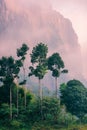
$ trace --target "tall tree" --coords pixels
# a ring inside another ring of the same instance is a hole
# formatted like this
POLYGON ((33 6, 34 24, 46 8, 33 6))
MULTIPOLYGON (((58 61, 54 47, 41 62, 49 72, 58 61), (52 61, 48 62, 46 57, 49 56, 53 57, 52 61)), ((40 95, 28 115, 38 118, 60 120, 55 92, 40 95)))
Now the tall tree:
MULTIPOLYGON (((19 109, 19 105, 18 96, 19 90, 18 86, 19 84, 18 83, 19 75, 17 75, 16 79, 15 83, 16 81, 16 85, 17 95, 16 93, 17 99, 16 103, 17 107, 16 105, 17 109, 17 115, 18 117, 19 109)), ((16 63, 19 68, 21 68, 23 65, 22 61, 19 59, 20 60, 16 60, 16 63)))
POLYGON ((41 79, 43 79, 43 78, 47 72, 47 61, 46 56, 47 58, 48 49, 47 45, 43 44, 44 43, 40 43, 34 47, 33 48, 32 52, 30 56, 31 56, 31 60, 32 66, 29 67, 30 71, 29 76, 35 75, 35 77, 37 77, 39 81, 39 96, 42 101, 42 90, 41 83, 41 79))
MULTIPOLYGON (((21 45, 23 46, 22 47, 18 49, 17 50, 17 56, 20 57, 20 61, 22 62, 22 65, 24 77, 22 82, 20 82, 20 85, 25 85, 26 83, 26 78, 25 74, 26 76, 25 71, 24 63, 26 58, 27 52, 29 49, 29 48, 25 43, 21 45)), ((25 110, 26 108, 26 91, 25 92, 25 100, 24 102, 25 106, 25 110)), ((25 89, 26 90, 26 87, 25 89)), ((18 92, 17 91, 17 93, 18 93, 18 92)))
POLYGON ((56 93, 58 93, 58 89, 57 80, 61 73, 66 73, 69 71, 65 69, 64 68, 64 63, 62 59, 59 54, 60 53, 53 53, 52 56, 51 55, 48 59, 48 69, 52 71, 52 76, 55 77, 55 88, 56 90, 55 95, 57 98, 58 94, 56 93))
POLYGON ((43 44, 44 43, 40 43, 34 47, 33 48, 32 52, 30 56, 31 56, 31 60, 32 66, 29 67, 30 71, 29 76, 32 76, 33 75, 38 78, 39 84, 39 94, 40 104, 41 110, 40 108, 41 112, 41 116, 43 119, 42 114, 42 90, 41 81, 44 77, 47 72, 47 62, 46 64, 47 61, 46 56, 47 58, 48 49, 47 45, 43 44))
POLYGON ((10 119, 12 119, 12 88, 14 85, 14 79, 17 77, 20 70, 20 68, 17 63, 14 59, 14 58, 10 56, 11 57, 2 57, 0 60, 0 82, 8 88, 10 92, 10 119))

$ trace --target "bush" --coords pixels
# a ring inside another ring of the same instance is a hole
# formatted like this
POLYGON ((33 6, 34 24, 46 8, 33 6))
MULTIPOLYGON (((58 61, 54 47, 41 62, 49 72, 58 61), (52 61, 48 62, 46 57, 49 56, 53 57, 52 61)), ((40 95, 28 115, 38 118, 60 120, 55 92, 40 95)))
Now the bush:
POLYGON ((59 114, 58 123, 61 124, 65 125, 66 126, 74 124, 76 124, 79 119, 79 118, 75 116, 70 113, 67 113, 64 105, 62 108, 61 106, 61 112, 59 114))
POLYGON ((59 100, 55 98, 45 97, 42 101, 42 107, 43 119, 48 120, 56 120, 57 119, 60 112, 60 107, 59 100))
POLYGON ((22 123, 20 121, 16 120, 12 120, 10 123, 11 126, 15 128, 17 128, 21 127, 22 123))
POLYGON ((86 113, 82 119, 82 123, 86 124, 87 122, 87 115, 86 113))

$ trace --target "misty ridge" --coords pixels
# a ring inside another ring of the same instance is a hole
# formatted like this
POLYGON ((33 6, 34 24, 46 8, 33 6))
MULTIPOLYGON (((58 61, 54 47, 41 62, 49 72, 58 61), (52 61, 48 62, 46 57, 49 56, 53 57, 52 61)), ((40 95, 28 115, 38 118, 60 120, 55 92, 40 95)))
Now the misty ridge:
MULTIPOLYGON (((72 24, 69 19, 65 18, 58 12, 52 9, 51 5, 49 5, 47 1, 42 2, 39 1, 38 3, 33 0, 34 1, 30 0, 28 2, 23 0, 21 5, 19 0, 19 2, 12 0, 11 4, 10 2, 9 4, 9 0, 0 0, 0 58, 2 55, 7 56, 11 55, 15 56, 16 49, 21 46, 21 44, 25 42, 30 48, 31 50, 37 43, 42 42, 48 45, 49 51, 49 55, 55 52, 59 52, 62 57, 64 61, 65 65, 69 72, 67 75, 63 76, 61 76, 60 81, 65 82, 69 80, 69 79, 73 79, 75 78, 80 80, 84 82, 85 84, 85 77, 83 77, 82 61, 81 59, 82 55, 81 54, 81 50, 80 46, 78 42, 78 38, 72 26, 72 24)), ((43 79, 46 81, 49 81, 49 83, 46 84, 52 87, 53 84, 51 82, 54 82, 50 79, 46 79, 48 78, 46 77, 43 79)), ((29 50, 30 52, 32 51, 30 50, 29 50)))

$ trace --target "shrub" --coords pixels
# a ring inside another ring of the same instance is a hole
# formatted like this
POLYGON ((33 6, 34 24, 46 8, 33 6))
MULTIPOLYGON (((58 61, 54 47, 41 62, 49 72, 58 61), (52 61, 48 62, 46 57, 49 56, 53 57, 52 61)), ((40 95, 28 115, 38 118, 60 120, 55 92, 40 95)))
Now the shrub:
POLYGON ((16 120, 12 120, 10 123, 11 126, 16 129, 17 128, 21 127, 22 125, 21 121, 16 120))
POLYGON ((82 122, 86 124, 87 122, 87 115, 86 113, 82 119, 82 122))

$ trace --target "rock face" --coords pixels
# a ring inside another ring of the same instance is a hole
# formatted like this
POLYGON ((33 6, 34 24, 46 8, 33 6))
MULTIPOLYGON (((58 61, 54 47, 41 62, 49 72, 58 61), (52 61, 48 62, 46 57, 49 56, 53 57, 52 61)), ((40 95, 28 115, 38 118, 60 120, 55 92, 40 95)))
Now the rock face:
MULTIPOLYGON (((61 14, 57 12, 52 10, 51 8, 44 10, 44 8, 40 8, 39 5, 37 5, 33 4, 32 7, 30 5, 27 11, 25 10, 17 12, 13 11, 13 12, 6 7, 6 4, 4 0, 0 0, 0 27, 4 28, 4 27, 10 29, 14 27, 20 31, 20 30, 25 29, 27 33, 28 30, 28 39, 29 37, 32 41, 32 36, 34 40, 34 37, 37 38, 37 42, 39 40, 45 40, 46 38, 46 42, 51 43, 55 45, 60 44, 60 45, 63 44, 76 45, 78 43, 76 34, 75 33, 72 27, 72 25, 70 21, 62 16, 61 14), (9 25, 9 28, 8 27, 9 25)), ((2 32, 4 31, 0 28, 0 32, 1 30, 2 32)), ((18 33, 19 35, 19 32, 15 32, 18 33)))
POLYGON ((49 54, 51 54, 54 52, 59 52, 64 60, 66 68, 70 69, 69 70, 68 78, 69 77, 74 78, 75 76, 79 77, 81 72, 81 60, 80 47, 78 43, 78 39, 76 34, 73 29, 72 24, 69 19, 64 18, 60 13, 55 11, 50 7, 48 9, 46 6, 46 9, 41 7, 41 6, 36 4, 32 2, 32 6, 29 5, 29 7, 22 10, 22 9, 16 10, 14 7, 14 10, 9 9, 9 8, 4 0, 0 0, 0 44, 1 48, 0 49, 0 55, 7 55, 12 54, 16 51, 13 51, 24 42, 26 42, 28 43, 30 48, 31 48, 35 45, 40 42, 46 43, 48 46, 49 50, 49 54), (8 51, 9 49, 10 47, 10 51, 8 51), (79 68, 78 66, 79 64, 79 68))
POLYGON ((0 0, 0 34, 2 32, 6 25, 5 19, 6 13, 6 6, 4 1, 0 0))

